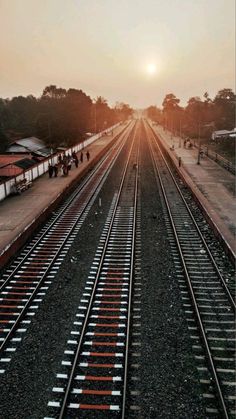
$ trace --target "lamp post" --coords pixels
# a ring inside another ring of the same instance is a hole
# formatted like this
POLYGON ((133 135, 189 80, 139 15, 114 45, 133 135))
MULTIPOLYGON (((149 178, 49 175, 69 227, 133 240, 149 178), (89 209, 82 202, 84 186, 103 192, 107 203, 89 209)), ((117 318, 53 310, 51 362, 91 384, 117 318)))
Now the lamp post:
POLYGON ((92 109, 92 113, 91 115, 92 121, 91 125, 93 127, 91 128, 94 133, 98 132, 97 131, 97 112, 96 103, 96 99, 94 99, 96 98, 92 99, 92 104, 93 104, 92 109))
POLYGON ((164 113, 164 131, 166 131, 167 127, 167 117, 164 113))
POLYGON ((95 131, 97 134, 97 106, 95 102, 95 131))
POLYGON ((181 143, 182 129, 182 122, 180 118, 179 125, 179 148, 181 148, 181 143))
POLYGON ((171 119, 170 129, 171 135, 172 147, 174 150, 174 143, 173 128, 173 119, 171 119))
POLYGON ((201 146, 200 131, 200 121, 198 124, 198 152, 197 163, 199 166, 200 162, 201 150, 201 146))
POLYGON ((52 132, 51 127, 50 114, 46 112, 41 112, 37 114, 37 121, 39 121, 41 116, 45 117, 46 115, 47 120, 48 136, 45 138, 49 140, 50 155, 51 161, 52 164, 52 156, 53 152, 52 143, 52 132))
POLYGON ((94 107, 94 128, 95 134, 97 131, 97 111, 96 106, 96 102, 95 100, 94 107))

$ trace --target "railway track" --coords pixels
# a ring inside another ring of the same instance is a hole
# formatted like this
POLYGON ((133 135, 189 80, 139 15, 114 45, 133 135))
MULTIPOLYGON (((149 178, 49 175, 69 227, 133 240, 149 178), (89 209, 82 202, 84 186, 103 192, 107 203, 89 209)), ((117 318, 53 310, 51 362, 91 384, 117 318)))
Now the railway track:
POLYGON ((67 418, 79 417, 84 418, 106 418, 112 416, 124 419, 126 412, 127 375, 129 344, 134 253, 138 181, 138 143, 134 140, 128 156, 119 190, 114 197, 106 223, 99 243, 83 297, 80 302, 71 334, 75 337, 67 341, 67 348, 65 352, 65 358, 62 362, 62 372, 57 375, 57 385, 53 388, 54 399, 48 403, 50 417, 67 418))
POLYGON ((116 143, 90 174, 59 209, 57 210, 49 221, 33 239, 25 247, 11 264, 7 270, 5 270, 0 280, 0 373, 5 373, 5 367, 11 360, 11 354, 16 351, 17 346, 31 321, 44 295, 56 274, 71 245, 109 173, 121 150, 127 140, 135 129, 135 125, 131 124, 118 139, 116 143))
POLYGON ((211 251, 208 246, 176 181, 167 162, 158 145, 156 135, 145 125, 146 137, 149 143, 152 159, 155 170, 157 183, 162 193, 165 208, 167 225, 170 237, 174 261, 176 266, 184 307, 193 344, 193 348, 201 383, 203 387, 203 396, 206 402, 206 410, 209 417, 231 418, 235 417, 235 391, 236 379, 235 356, 235 301, 224 277, 218 268, 211 251))

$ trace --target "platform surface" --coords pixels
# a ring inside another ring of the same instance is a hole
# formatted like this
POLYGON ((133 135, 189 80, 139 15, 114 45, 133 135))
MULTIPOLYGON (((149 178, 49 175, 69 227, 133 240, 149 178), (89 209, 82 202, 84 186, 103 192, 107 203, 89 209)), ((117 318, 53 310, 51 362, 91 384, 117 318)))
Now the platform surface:
POLYGON ((199 151, 197 147, 188 148, 184 147, 183 139, 179 137, 171 135, 171 133, 165 130, 160 126, 151 126, 162 140, 162 141, 178 161, 179 156, 181 159, 181 170, 182 174, 191 180, 195 187, 199 192, 199 196, 202 197, 203 204, 205 205, 219 231, 220 231, 234 253, 236 253, 236 243, 235 239, 236 225, 236 209, 235 186, 235 176, 217 163, 206 156, 201 157, 198 165, 198 153, 199 151))
MULTIPOLYGON (((172 137, 170 133, 166 132, 160 127, 153 126, 155 132, 159 134, 168 149, 174 145, 174 149, 171 152, 177 160, 181 156, 181 170, 183 175, 190 179, 198 192, 218 229, 223 235, 232 250, 235 254, 236 248, 235 242, 236 220, 236 202, 234 194, 235 186, 235 176, 211 160, 206 157, 200 160, 200 164, 197 164, 198 152, 197 148, 187 149, 183 147, 183 142, 177 137, 172 137)), ((90 162, 96 157, 123 127, 123 125, 115 129, 112 135, 102 137, 84 149, 84 159, 82 165, 80 162, 78 169, 73 166, 67 177, 59 175, 50 179, 47 173, 34 181, 32 187, 20 195, 8 197, 4 201, 0 202, 0 256, 17 238, 42 212, 44 208, 48 207, 77 176, 86 168, 87 162, 85 154, 88 148, 90 152, 90 162)))
MULTIPOLYGON (((83 163, 79 162, 78 168, 73 164, 68 176, 61 176, 58 172, 58 177, 49 178, 48 172, 34 180, 31 188, 25 191, 20 195, 9 196, 4 200, 0 202, 0 257, 5 251, 34 220, 35 219, 56 199, 77 176, 85 170, 88 163, 86 157, 86 151, 89 150, 90 154, 90 164, 100 152, 113 140, 114 136, 123 130, 124 126, 121 125, 113 130, 113 135, 109 135, 103 136, 87 147, 83 148, 83 163)), ((78 152, 78 157, 80 157, 80 152, 78 152)))

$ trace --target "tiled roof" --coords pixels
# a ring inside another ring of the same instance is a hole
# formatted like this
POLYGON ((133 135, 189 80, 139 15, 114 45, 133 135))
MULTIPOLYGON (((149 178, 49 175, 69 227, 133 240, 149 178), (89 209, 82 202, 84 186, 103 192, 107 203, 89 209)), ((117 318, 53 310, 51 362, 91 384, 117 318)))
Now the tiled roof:
POLYGON ((20 160, 16 162, 15 161, 15 166, 19 167, 25 170, 33 166, 34 164, 35 166, 35 161, 34 161, 30 159, 26 158, 21 160, 20 160))
POLYGON ((35 137, 29 137, 27 138, 21 139, 14 142, 15 143, 20 145, 24 147, 33 151, 33 150, 37 150, 41 148, 45 147, 45 146, 44 142, 39 139, 35 137))
POLYGON ((2 177, 3 178, 16 176, 22 173, 23 171, 23 169, 14 165, 15 164, 8 164, 10 165, 0 168, 0 177, 2 177))
POLYGON ((51 155, 51 149, 46 147, 42 148, 41 148, 36 151, 34 151, 34 153, 41 156, 46 157, 51 155))
POLYGON ((18 155, 0 154, 0 167, 3 167, 12 163, 14 163, 25 158, 28 158, 28 155, 18 155))
POLYGON ((10 144, 7 150, 7 152, 33 152, 40 150, 45 148, 45 145, 43 141, 35 137, 28 137, 30 138, 19 139, 21 140, 16 140, 10 144))

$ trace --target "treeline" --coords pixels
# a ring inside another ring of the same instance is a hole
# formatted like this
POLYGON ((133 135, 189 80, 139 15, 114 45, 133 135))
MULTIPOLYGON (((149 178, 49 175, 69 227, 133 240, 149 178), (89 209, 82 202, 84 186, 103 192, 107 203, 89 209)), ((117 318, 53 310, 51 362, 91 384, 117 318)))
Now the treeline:
POLYGON ((193 138, 202 137, 209 138, 213 131, 222 129, 231 130, 235 128, 235 104, 236 96, 232 90, 233 89, 225 88, 218 91, 214 99, 210 98, 208 92, 204 93, 203 98, 196 96, 189 99, 186 107, 182 107, 179 105, 180 101, 173 93, 167 94, 164 99, 162 105, 162 109, 155 106, 150 106, 146 111, 148 117, 154 121, 162 125, 167 129, 175 133, 188 136, 193 138))
POLYGON ((21 138, 31 136, 36 136, 44 140, 46 145, 55 148, 59 146, 70 146, 85 138, 86 133, 93 133, 98 132, 120 121, 127 119, 133 112, 129 105, 122 103, 117 103, 114 108, 109 107, 106 100, 100 96, 94 101, 81 90, 71 88, 67 90, 54 85, 50 85, 45 88, 41 97, 37 98, 31 95, 26 97, 22 96, 13 97, 12 99, 0 99, 0 152, 5 150, 10 141, 21 138))

